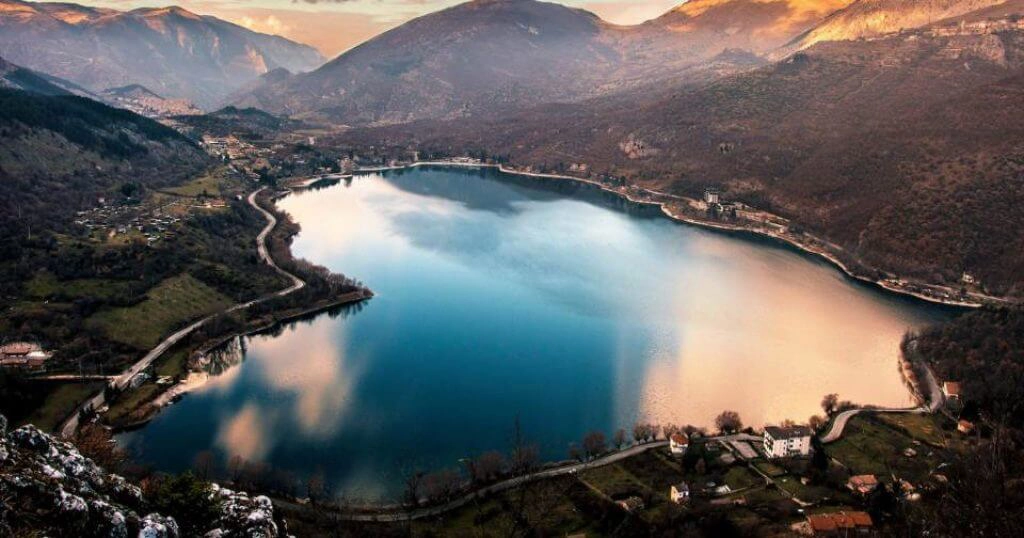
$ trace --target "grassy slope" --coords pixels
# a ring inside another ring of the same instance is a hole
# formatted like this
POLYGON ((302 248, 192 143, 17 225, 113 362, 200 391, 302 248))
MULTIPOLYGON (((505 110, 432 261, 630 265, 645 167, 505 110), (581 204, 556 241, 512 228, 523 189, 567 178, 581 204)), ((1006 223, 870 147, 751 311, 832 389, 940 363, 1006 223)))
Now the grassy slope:
POLYGON ((196 319, 223 309, 232 304, 228 298, 188 274, 171 277, 148 291, 146 300, 132 307, 106 309, 94 314, 86 323, 91 328, 102 331, 111 339, 142 349, 147 349, 156 345, 164 335, 168 334, 188 320, 196 319))

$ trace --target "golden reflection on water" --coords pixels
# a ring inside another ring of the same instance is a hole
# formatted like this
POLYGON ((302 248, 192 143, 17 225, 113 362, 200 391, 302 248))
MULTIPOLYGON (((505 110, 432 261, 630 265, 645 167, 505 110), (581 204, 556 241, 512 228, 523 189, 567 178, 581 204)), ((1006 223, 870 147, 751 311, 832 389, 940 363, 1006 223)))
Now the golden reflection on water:
MULTIPOLYGON (((904 332, 922 322, 891 301, 848 282, 834 268, 811 262, 789 251, 698 231, 681 240, 678 230, 652 230, 640 220, 602 209, 589 211, 582 220, 566 214, 564 204, 532 203, 524 217, 503 215, 499 252, 535 265, 523 278, 531 285, 542 289, 546 277, 571 277, 574 285, 583 280, 622 283, 589 296, 589 314, 603 317, 610 308, 619 312, 614 404, 621 424, 639 418, 661 423, 710 425, 721 410, 734 409, 751 426, 788 419, 803 421, 817 412, 823 395, 834 392, 857 403, 898 406, 912 403, 897 371, 898 344, 904 332), (546 252, 573 248, 574 266, 543 267, 546 252), (639 329, 650 335, 650 349, 635 349, 626 344, 628 333, 639 329), (664 263, 643 266, 643 272, 634 271, 629 260, 660 257, 664 263)), ((441 235, 467 210, 456 201, 402 190, 382 178, 361 178, 360 193, 306 193, 282 202, 300 216, 302 255, 316 261, 328 259, 355 243, 372 245, 379 260, 402 260, 401 250, 416 247, 397 221, 405 214, 430 215, 432 223, 442 222, 441 235)), ((276 360, 265 374, 269 384, 300 393, 296 414, 307 432, 338 429, 348 393, 352 390, 354 372, 341 373, 343 343, 328 340, 327 325, 320 325, 324 332, 308 344, 317 366, 303 374, 276 360)), ((276 352, 271 338, 262 347, 275 357, 291 352, 285 345, 276 352)), ((543 291, 551 301, 559 301, 558 283, 543 291)), ((490 263, 479 258, 466 263, 490 263)), ((373 275, 361 275, 372 284, 373 275)))
POLYGON ((704 255, 726 255, 729 268, 714 267, 705 274, 691 275, 690 281, 700 281, 700 286, 679 285, 670 290, 672 309, 678 322, 675 331, 667 331, 646 372, 640 398, 641 416, 650 421, 711 425, 716 415, 727 408, 739 412, 746 424, 756 426, 788 419, 804 421, 818 410, 823 395, 833 392, 859 403, 897 406, 910 404, 910 397, 897 372, 898 345, 903 333, 915 323, 900 317, 897 309, 873 295, 848 285, 835 285, 841 277, 832 269, 797 258, 790 253, 704 236, 693 239, 693 246, 704 255), (828 294, 810 293, 806 290, 828 290, 828 294))
MULTIPOLYGON (((257 336, 259 353, 274 358, 259 362, 262 385, 276 393, 288 395, 287 399, 277 398, 273 401, 250 399, 237 413, 220 421, 220 429, 216 437, 218 446, 228 454, 241 456, 246 459, 260 461, 278 443, 288 441, 280 435, 280 431, 292 431, 297 427, 302 435, 315 439, 328 439, 347 423, 348 409, 355 380, 360 376, 358 368, 343 356, 345 331, 321 323, 301 326, 295 329, 302 332, 302 346, 297 353, 294 344, 290 339, 267 336, 257 336)), ((218 385, 228 386, 234 381, 230 378, 218 380, 218 385)))

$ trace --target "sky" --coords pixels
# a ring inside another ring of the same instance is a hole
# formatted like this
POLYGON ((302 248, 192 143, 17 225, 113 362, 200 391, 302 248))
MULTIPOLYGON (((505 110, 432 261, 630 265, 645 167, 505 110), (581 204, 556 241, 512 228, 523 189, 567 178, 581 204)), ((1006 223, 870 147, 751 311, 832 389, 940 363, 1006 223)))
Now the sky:
MULTIPOLYGON (((124 10, 140 7, 158 7, 175 4, 200 14, 213 15, 257 31, 276 34, 313 46, 330 58, 380 33, 415 17, 457 4, 464 0, 70 0, 81 4, 107 7, 124 10)), ((554 0, 568 6, 585 8, 615 24, 635 24, 657 17, 684 0, 554 0)))

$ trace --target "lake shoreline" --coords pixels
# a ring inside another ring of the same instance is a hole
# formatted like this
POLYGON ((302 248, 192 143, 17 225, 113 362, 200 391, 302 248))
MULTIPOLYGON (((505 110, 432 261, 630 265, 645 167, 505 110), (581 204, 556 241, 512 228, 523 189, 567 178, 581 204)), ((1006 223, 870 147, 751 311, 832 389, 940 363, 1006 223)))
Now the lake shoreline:
MULTIPOLYGON (((360 168, 353 171, 355 175, 427 167, 491 168, 505 174, 540 179, 569 181, 595 187, 635 204, 657 206, 663 215, 674 222, 730 234, 750 234, 760 238, 780 242, 803 253, 822 260, 838 269, 851 279, 891 293, 949 307, 971 309, 976 309, 989 304, 1016 304, 1015 299, 975 294, 969 294, 971 299, 964 300, 951 298, 954 291, 950 287, 909 279, 895 283, 875 278, 857 271, 835 253, 820 245, 828 245, 836 249, 842 248, 825 240, 807 234, 813 241, 802 240, 794 235, 776 232, 760 227, 707 220, 673 211, 670 200, 692 206, 700 202, 694 199, 647 189, 636 189, 637 194, 646 198, 636 197, 626 189, 617 189, 599 181, 561 174, 540 173, 521 170, 499 164, 476 162, 448 161, 418 161, 412 163, 390 166, 360 168), (950 298, 939 296, 908 288, 908 286, 939 290, 951 296, 950 298), (656 196, 667 200, 655 200, 656 196)), ((853 257, 853 261, 869 270, 880 271, 864 264, 853 257)), ((780 221, 789 222, 785 218, 761 211, 780 221)), ((351 177, 338 174, 338 178, 351 177)), ((324 176, 327 180, 335 176, 324 176)))

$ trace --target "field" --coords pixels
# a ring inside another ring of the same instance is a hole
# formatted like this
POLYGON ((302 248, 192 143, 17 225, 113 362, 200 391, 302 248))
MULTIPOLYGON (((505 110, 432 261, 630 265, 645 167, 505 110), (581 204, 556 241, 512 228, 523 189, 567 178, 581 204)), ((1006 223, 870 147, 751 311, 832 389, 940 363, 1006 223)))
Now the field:
POLYGON ((45 431, 54 431, 64 419, 71 415, 79 405, 102 388, 104 383, 96 382, 88 383, 63 383, 55 387, 49 392, 41 406, 23 422, 35 425, 45 431))
POLYGON ((221 193, 221 183, 223 180, 215 173, 205 175, 180 186, 162 189, 165 192, 179 196, 192 197, 196 197, 204 195, 211 196, 219 196, 221 193))
MULTIPOLYGON (((881 478, 893 475, 916 482, 924 480, 934 468, 942 462, 942 453, 910 437, 899 427, 894 427, 891 422, 891 418, 884 415, 879 418, 861 415, 851 419, 841 440, 827 445, 826 450, 831 457, 839 461, 850 470, 851 474, 875 474, 881 478), (908 448, 917 452, 916 456, 908 456, 903 453, 908 448)), ((927 427, 925 422, 912 420, 904 423, 912 429, 922 434, 932 432, 932 427, 927 427)), ((931 416, 919 418, 929 421, 937 420, 931 416)))
POLYGON ((40 271, 30 280, 26 282, 25 289, 29 297, 37 299, 47 299, 57 295, 71 299, 80 298, 108 298, 117 294, 129 286, 129 284, 112 280, 98 279, 81 279, 65 281, 60 281, 51 273, 44 271, 40 271))
POLYGON ((147 299, 136 305, 125 308, 115 308, 101 311, 89 318, 87 323, 91 328, 102 331, 111 339, 141 349, 147 349, 156 345, 161 338, 190 321, 215 312, 230 306, 231 300, 189 275, 185 274, 170 278, 162 282, 147 293, 147 299))

